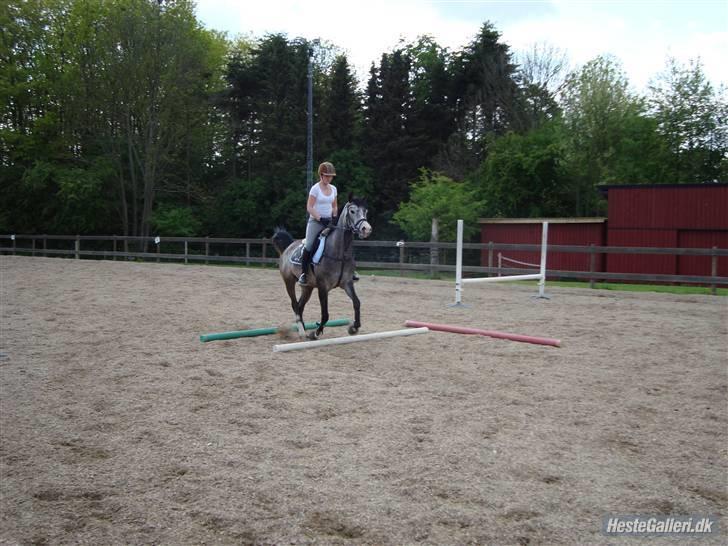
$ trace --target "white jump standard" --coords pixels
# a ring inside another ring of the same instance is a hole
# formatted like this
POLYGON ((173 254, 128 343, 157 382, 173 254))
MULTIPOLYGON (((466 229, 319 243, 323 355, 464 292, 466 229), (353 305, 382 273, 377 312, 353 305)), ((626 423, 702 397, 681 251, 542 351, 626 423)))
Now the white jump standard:
POLYGON ((538 297, 547 299, 544 293, 545 287, 548 228, 548 222, 542 222, 542 229, 541 256, 539 273, 493 277, 462 278, 462 271, 463 229, 463 220, 457 220, 457 227, 456 270, 455 295, 455 301, 454 306, 462 306, 462 290, 463 284, 503 282, 511 281, 532 280, 539 280, 539 290, 538 297))
POLYGON ((306 349, 316 348, 329 345, 333 345, 346 344, 386 338, 423 334, 429 331, 425 326, 420 328, 410 328, 399 330, 374 333, 345 337, 299 342, 284 344, 274 345, 273 352, 283 352, 306 349))

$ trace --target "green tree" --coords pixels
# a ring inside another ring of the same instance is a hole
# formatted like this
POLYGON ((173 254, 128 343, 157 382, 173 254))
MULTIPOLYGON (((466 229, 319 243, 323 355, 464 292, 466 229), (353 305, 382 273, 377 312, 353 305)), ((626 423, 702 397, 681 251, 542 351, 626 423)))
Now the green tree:
POLYGON ((513 61, 509 46, 500 41, 501 35, 492 23, 486 21, 471 43, 455 57, 456 75, 455 81, 458 88, 455 95, 463 98, 461 105, 456 112, 461 131, 470 136, 477 159, 482 159, 487 151, 487 143, 515 128, 517 100, 517 86, 516 81, 517 67, 513 61))
POLYGON ((726 181, 728 173, 728 104, 724 89, 715 90, 705 76, 700 60, 692 61, 686 66, 682 66, 673 58, 668 58, 666 69, 650 84, 649 103, 660 133, 665 139, 671 155, 668 159, 668 171, 666 181, 676 183, 696 183, 726 181))
POLYGON ((152 219, 152 223, 157 234, 164 236, 192 237, 198 235, 202 226, 201 220, 197 218, 189 207, 185 207, 163 204, 156 209, 152 219))
MULTIPOLYGON (((352 109, 351 99, 343 96, 354 91, 345 87, 353 85, 353 79, 347 78, 348 66, 342 58, 329 66, 330 45, 300 39, 290 40, 282 34, 267 35, 251 47, 234 53, 228 66, 226 77, 230 87, 221 110, 230 112, 231 131, 233 135, 236 167, 233 172, 237 174, 226 181, 232 191, 239 195, 241 183, 251 183, 251 193, 256 195, 256 207, 267 212, 267 227, 257 222, 250 224, 257 234, 269 233, 275 224, 285 223, 288 227, 301 227, 305 214, 306 189, 307 79, 309 48, 314 50, 314 74, 314 111, 321 113, 325 101, 336 95, 339 106, 345 101, 352 109), (336 94, 330 93, 330 78, 337 77, 336 94)), ((323 150, 331 140, 327 133, 331 126, 327 121, 327 112, 314 118, 315 149, 323 150)), ((238 221, 234 218, 222 219, 219 224, 227 230, 238 221)), ((238 215, 229 207, 223 207, 224 213, 238 215)), ((336 112, 346 119, 346 112, 336 112)), ((346 131, 346 127, 336 125, 338 129, 346 131)), ((349 119, 345 124, 352 130, 349 119)))
POLYGON ((411 137, 410 126, 412 115, 413 97, 409 78, 411 61, 405 51, 398 49, 391 53, 382 55, 379 68, 372 67, 368 84, 365 105, 364 132, 364 143, 365 162, 372 171, 379 174, 376 184, 376 192, 372 205, 383 215, 394 212, 399 204, 407 198, 409 192, 408 183, 416 174, 419 166, 416 162, 416 141, 411 137))
POLYGON ((627 120, 643 114, 645 108, 642 100, 630 92, 627 78, 620 64, 612 57, 600 56, 584 65, 581 69, 571 74, 567 80, 562 96, 565 124, 569 140, 567 161, 571 172, 570 178, 572 185, 570 189, 575 204, 573 213, 581 216, 600 213, 600 198, 595 186, 606 181, 611 168, 618 157, 616 152, 624 135, 627 120))
POLYGON ((442 150, 456 127, 455 119, 448 95, 451 87, 451 77, 448 67, 451 58, 445 48, 441 48, 431 36, 422 36, 405 48, 411 60, 410 80, 413 97, 412 111, 408 129, 414 143, 414 151, 417 155, 413 162, 419 167, 433 168, 437 157, 442 150))
POLYGON ((568 187, 568 173, 565 169, 567 139, 561 122, 553 121, 523 135, 511 133, 495 141, 489 155, 474 177, 474 181, 487 203, 487 215, 493 217, 526 217, 563 216, 571 214, 573 205, 570 195, 563 190, 568 187))
POLYGON ((226 46, 220 37, 201 28, 194 16, 192 3, 185 0, 158 2, 150 0, 49 0, 42 2, 15 1, 0 11, 3 20, 2 65, 0 69, 0 92, 6 100, 2 126, 3 147, 8 152, 0 174, 12 191, 1 217, 18 229, 53 231, 121 231, 127 235, 148 235, 158 192, 166 192, 166 199, 175 200, 182 194, 190 203, 208 166, 199 150, 212 150, 207 136, 211 121, 208 94, 222 82, 216 78, 226 46))
POLYGON ((359 143, 359 129, 361 121, 361 99, 357 90, 357 83, 345 55, 339 55, 335 60, 325 91, 325 96, 319 121, 323 128, 321 132, 324 141, 319 147, 321 157, 329 157, 330 153, 336 150, 351 150, 357 147, 359 143))
POLYGON ((429 240, 433 218, 438 220, 440 240, 455 241, 457 220, 464 219, 464 236, 469 237, 477 232, 477 220, 484 207, 485 203, 477 198, 477 193, 467 183, 457 182, 440 173, 422 169, 418 180, 412 184, 410 200, 400 205, 393 218, 409 237, 416 240, 429 240))
POLYGON ((560 111, 556 97, 560 92, 565 82, 568 64, 568 59, 565 52, 553 46, 542 43, 532 44, 528 50, 521 52, 515 56, 518 66, 518 77, 520 85, 519 99, 522 104, 517 113, 520 117, 519 126, 529 129, 538 127, 542 124, 554 119, 559 115, 560 111))

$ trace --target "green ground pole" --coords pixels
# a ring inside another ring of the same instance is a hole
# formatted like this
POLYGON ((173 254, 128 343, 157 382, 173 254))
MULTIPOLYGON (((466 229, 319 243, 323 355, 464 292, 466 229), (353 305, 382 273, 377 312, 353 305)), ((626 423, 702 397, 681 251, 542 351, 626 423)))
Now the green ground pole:
MULTIPOLYGON (((274 327, 264 328, 206 334, 200 336, 200 342, 206 342, 233 339, 243 337, 251 337, 275 334, 279 332, 279 328, 274 327)), ((350 324, 350 320, 346 319, 327 320, 326 327, 339 326, 344 326, 350 324)), ((318 323, 313 322, 303 324, 306 330, 311 330, 318 327, 318 323)), ((296 324, 290 325, 290 331, 296 331, 296 324)))

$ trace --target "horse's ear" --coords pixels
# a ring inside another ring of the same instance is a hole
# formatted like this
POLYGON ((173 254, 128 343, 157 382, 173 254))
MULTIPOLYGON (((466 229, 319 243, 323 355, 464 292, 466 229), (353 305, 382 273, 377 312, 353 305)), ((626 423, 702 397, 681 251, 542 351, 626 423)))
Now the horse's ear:
POLYGON ((348 197, 348 202, 352 202, 353 200, 353 192, 349 192, 348 197))

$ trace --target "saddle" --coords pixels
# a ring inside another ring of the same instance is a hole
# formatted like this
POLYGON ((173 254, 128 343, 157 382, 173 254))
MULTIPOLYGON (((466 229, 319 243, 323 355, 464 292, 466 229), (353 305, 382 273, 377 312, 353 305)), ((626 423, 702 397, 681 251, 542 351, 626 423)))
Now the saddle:
MULTIPOLYGON (((314 242, 311 255, 311 264, 318 265, 323 255, 325 249, 326 237, 330 234, 331 230, 327 226, 319 235, 314 242)), ((302 241, 296 249, 292 253, 290 257, 290 263, 301 266, 301 260, 305 241, 302 241)))

